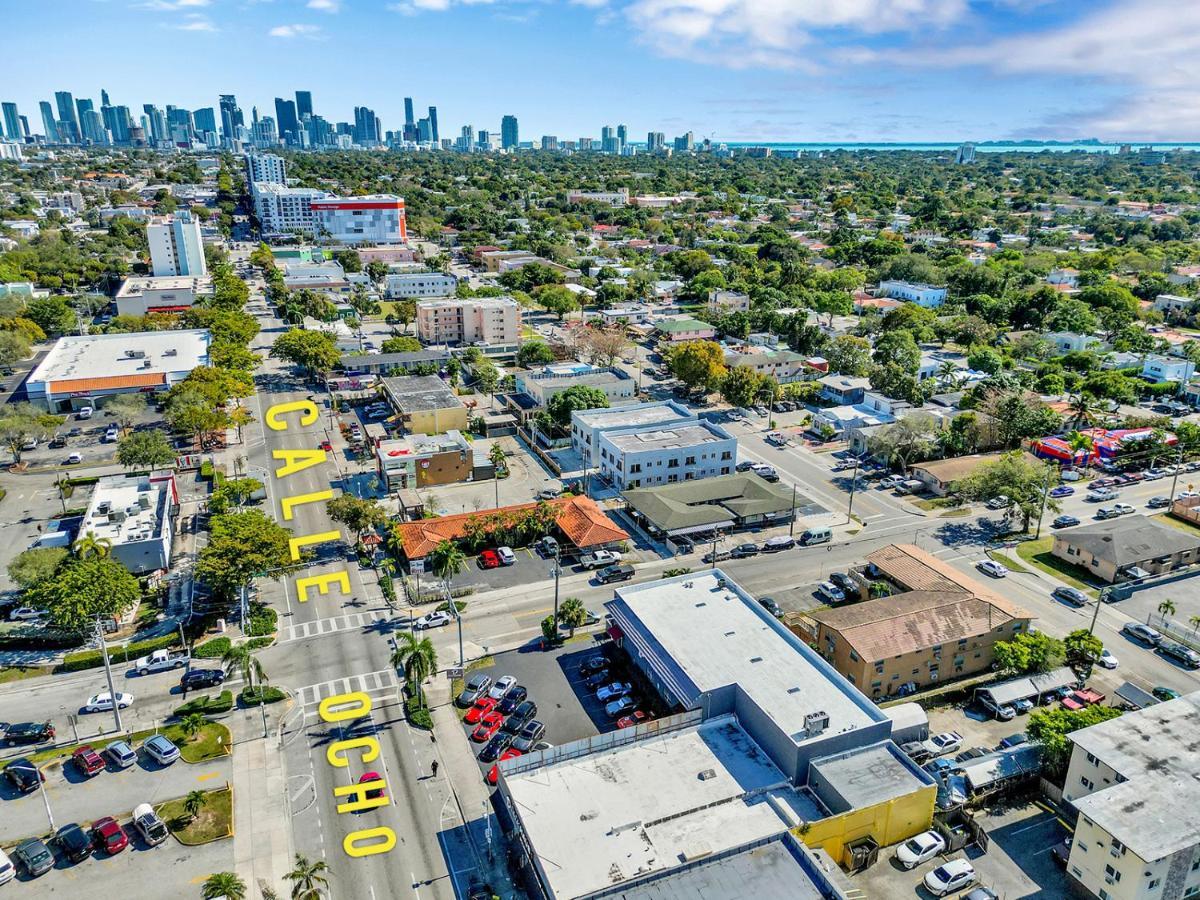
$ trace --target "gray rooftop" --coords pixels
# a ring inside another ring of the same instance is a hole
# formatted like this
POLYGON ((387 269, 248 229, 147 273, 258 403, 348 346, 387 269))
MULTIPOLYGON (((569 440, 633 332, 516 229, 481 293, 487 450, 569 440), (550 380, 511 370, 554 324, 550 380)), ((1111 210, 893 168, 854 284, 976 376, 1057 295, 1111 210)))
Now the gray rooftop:
POLYGON ((405 413, 452 408, 463 405, 446 383, 436 376, 399 376, 401 377, 384 378, 382 382, 386 390, 400 410, 405 413))
POLYGON ((1078 547, 1092 556, 1120 567, 1136 564, 1143 561, 1186 551, 1200 549, 1200 538, 1142 515, 1131 515, 1060 533, 1056 538, 1072 546, 1078 547))
POLYGON ((440 349, 422 349, 424 350, 382 354, 345 354, 340 358, 340 363, 344 368, 351 369, 363 366, 394 366, 401 367, 405 365, 425 362, 438 363, 446 361, 450 355, 448 351, 440 349))
POLYGON ((811 763, 810 782, 816 786, 820 780, 826 783, 819 786, 821 798, 835 815, 854 809, 861 809, 901 796, 907 795, 925 786, 925 782, 912 771, 913 763, 902 760, 893 743, 887 742, 816 760, 811 763))
POLYGON ((886 721, 886 717, 830 666, 719 569, 618 588, 609 608, 626 607, 701 694, 735 684, 798 745, 813 739, 806 734, 806 715, 821 712, 828 715, 828 727, 819 737, 851 731, 886 721))
POLYGON ((643 429, 613 432, 603 435, 602 440, 627 453, 684 448, 723 441, 732 440, 732 436, 717 426, 706 422, 702 423, 678 425, 667 429, 647 430, 643 429))
POLYGON ((1073 732, 1070 737, 1076 747, 1095 756, 1127 780, 1073 801, 1079 812, 1113 835, 1146 862, 1157 860, 1200 843, 1200 752, 1200 691, 1073 732))
MULTIPOLYGON (((792 491, 779 484, 772 484, 752 473, 738 473, 655 487, 626 490, 622 495, 629 506, 644 516, 656 527, 666 531, 709 526, 756 515, 781 514, 791 510, 793 499, 792 491)), ((797 506, 807 502, 807 498, 796 497, 797 506)))
POLYGON ((656 402, 572 412, 572 417, 575 422, 588 429, 601 428, 605 429, 653 425, 662 425, 694 418, 693 414, 671 401, 656 402))

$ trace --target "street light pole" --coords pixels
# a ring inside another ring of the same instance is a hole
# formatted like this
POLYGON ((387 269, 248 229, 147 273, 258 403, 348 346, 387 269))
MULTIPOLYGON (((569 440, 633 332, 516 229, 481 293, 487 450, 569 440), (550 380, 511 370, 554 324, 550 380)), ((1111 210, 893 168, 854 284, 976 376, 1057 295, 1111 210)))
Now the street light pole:
POLYGON ((116 732, 122 731, 122 725, 117 694, 115 691, 110 662, 99 617, 95 621, 96 634, 100 645, 109 693, 113 708, 116 732))
POLYGON ((797 492, 797 484, 793 482, 792 498, 791 503, 791 514, 789 524, 789 537, 794 535, 797 492))
POLYGON ((1053 471, 1053 463, 1047 463, 1046 468, 1046 477, 1043 484, 1042 499, 1041 506, 1038 517, 1038 523, 1035 532, 1035 541, 1040 538, 1040 532, 1049 496, 1049 489, 1050 477, 1053 471))
POLYGON ((847 526, 853 519, 852 512, 853 504, 857 487, 857 478, 860 462, 859 458, 856 454, 852 478, 847 514, 847 526))
POLYGON ((554 595, 553 620, 555 629, 558 629, 559 613, 559 583, 561 571, 561 547, 556 547, 555 554, 555 563, 553 572, 555 580, 554 595))
POLYGON ((1111 587, 1103 587, 1096 601, 1094 613, 1088 631, 1089 636, 1093 634, 1097 623, 1099 610, 1101 606, 1112 589, 1111 587))

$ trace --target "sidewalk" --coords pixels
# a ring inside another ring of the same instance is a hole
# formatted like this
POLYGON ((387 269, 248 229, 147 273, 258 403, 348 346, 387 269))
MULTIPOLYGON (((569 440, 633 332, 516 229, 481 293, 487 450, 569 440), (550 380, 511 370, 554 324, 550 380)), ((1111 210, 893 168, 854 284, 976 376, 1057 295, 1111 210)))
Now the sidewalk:
POLYGON ((234 733, 234 750, 232 760, 232 783, 234 794, 234 846, 235 870, 250 886, 263 882, 279 891, 283 891, 284 877, 293 867, 294 848, 282 753, 273 727, 268 738, 262 738, 261 713, 256 709, 249 709, 227 721, 234 733))

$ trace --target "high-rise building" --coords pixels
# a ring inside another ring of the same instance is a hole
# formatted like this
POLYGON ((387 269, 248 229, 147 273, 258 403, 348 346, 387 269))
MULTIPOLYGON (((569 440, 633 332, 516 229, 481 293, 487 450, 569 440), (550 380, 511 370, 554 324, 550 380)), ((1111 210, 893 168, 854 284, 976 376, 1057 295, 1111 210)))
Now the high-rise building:
POLYGON ((628 129, 626 125, 622 124, 618 125, 616 134, 618 143, 618 152, 623 152, 628 142, 628 129))
POLYGON ((648 152, 661 152, 665 147, 665 134, 662 132, 649 132, 647 136, 647 148, 648 152))
POLYGON ((195 110, 192 115, 194 127, 196 131, 202 134, 210 132, 214 134, 218 133, 215 109, 208 107, 195 110))
POLYGON ((436 146, 440 141, 436 106, 429 106, 428 110, 431 135, 431 140, 436 146))
POLYGON ((557 136, 551 135, 543 135, 540 142, 540 146, 542 150, 558 150, 558 140, 557 136))
POLYGON ((296 115, 299 120, 303 122, 304 116, 313 116, 312 96, 310 91, 295 91, 295 105, 296 115))
POLYGON ((417 124, 418 141, 422 143, 432 143, 433 139, 430 121, 428 118, 421 118, 417 124))
POLYGON ((155 144, 168 139, 169 135, 166 118, 161 110, 152 104, 143 104, 144 117, 150 140, 155 144))
POLYGON ((354 112, 355 119, 354 128, 354 139, 356 143, 363 145, 371 145, 379 143, 380 137, 379 120, 372 109, 365 107, 355 107, 354 112))
POLYGON ((203 276, 208 273, 204 254, 199 221, 185 210, 170 216, 152 218, 147 224, 147 237, 151 255, 153 276, 203 276))
POLYGON ((133 120, 129 108, 122 105, 108 107, 112 112, 111 117, 105 122, 112 137, 113 142, 117 144, 129 144, 132 139, 131 129, 133 128, 133 120))
POLYGON ((111 105, 110 102, 109 96, 106 90, 102 88, 101 93, 101 105, 102 107, 111 105))
POLYGON ((251 142, 258 149, 276 147, 279 143, 279 139, 274 118, 265 115, 254 122, 251 132, 251 142))
POLYGON ((236 141, 238 134, 238 129, 244 125, 243 113, 238 106, 235 95, 219 95, 219 105, 221 117, 222 137, 228 142, 236 141))
POLYGON ((67 124, 68 135, 60 134, 60 138, 78 143, 80 136, 79 124, 72 93, 65 91, 55 92, 55 96, 58 112, 58 120, 67 124))
POLYGON ((24 137, 21 133, 20 118, 17 106, 14 102, 3 102, 2 106, 3 114, 3 120, 5 135, 8 140, 22 142, 24 137))
POLYGON ((685 135, 679 136, 674 139, 674 149, 679 152, 692 152, 695 146, 694 141, 694 134, 689 131, 685 135))
POLYGON ((295 139, 299 132, 299 122, 295 101, 275 98, 276 119, 281 137, 295 139))
POLYGON ((346 198, 335 197, 312 199, 310 205, 315 221, 317 233, 328 236, 333 240, 349 244, 372 243, 405 243, 407 238, 404 200, 394 195, 371 195, 346 198))
POLYGON ((95 109, 89 108, 81 113, 80 121, 82 136, 85 141, 93 145, 108 145, 109 137, 102 114, 95 109))
POLYGON ((404 97, 405 125, 415 125, 413 101, 411 97, 404 97))
POLYGON ((23 139, 27 142, 32 139, 32 133, 29 125, 28 116, 21 114, 19 117, 23 139))
POLYGON ((60 140, 56 120, 55 120, 52 107, 48 101, 40 101, 39 106, 43 122, 46 140, 50 143, 59 143, 60 140))
POLYGON ((83 130, 82 126, 84 113, 94 108, 92 99, 78 98, 74 101, 80 125, 81 135, 83 130))
POLYGON ((286 169, 286 163, 282 158, 273 154, 248 154, 246 158, 247 174, 247 180, 250 184, 261 183, 270 183, 283 185, 287 184, 286 169))
POLYGON ((501 129, 501 145, 503 149, 515 149, 519 143, 519 133, 517 116, 511 115, 507 115, 502 118, 501 129))

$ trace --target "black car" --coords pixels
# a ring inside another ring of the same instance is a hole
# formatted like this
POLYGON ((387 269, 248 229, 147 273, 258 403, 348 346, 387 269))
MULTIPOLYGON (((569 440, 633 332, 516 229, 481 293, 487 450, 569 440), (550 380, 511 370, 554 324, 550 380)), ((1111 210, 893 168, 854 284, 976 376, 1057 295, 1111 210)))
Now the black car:
POLYGON ((53 841, 71 862, 78 863, 89 857, 92 852, 92 842, 86 832, 77 824, 73 823, 62 826, 56 833, 53 841))
POLYGON ((736 468, 736 472, 744 472, 748 471, 754 467, 756 463, 752 461, 744 461, 737 463, 736 468))
POLYGON ((760 552, 757 544, 751 543, 746 543, 735 547, 730 553, 730 557, 736 559, 751 557, 755 556, 760 552))
POLYGON ((513 742, 515 735, 502 731, 493 736, 483 748, 478 757, 481 762, 495 762, 499 757, 513 742))
POLYGON ((1052 527, 1057 528, 1073 527, 1079 525, 1080 521, 1077 517, 1069 515, 1061 515, 1054 519, 1052 523, 1052 527))
POLYGON ((525 700, 516 707, 503 726, 504 733, 515 734, 528 722, 535 718, 538 712, 536 703, 531 700, 525 700))
POLYGON ((609 675, 609 671, 606 669, 598 672, 587 678, 585 682, 588 689, 595 690, 611 680, 609 675))
POLYGON ((583 662, 579 668, 579 673, 583 676, 588 676, 608 669, 610 664, 606 657, 602 655, 597 655, 591 657, 583 662))
POLYGON ((1085 593, 1075 588, 1067 586, 1058 586, 1052 592, 1052 597, 1059 599, 1078 607, 1087 605, 1089 598, 1085 593))
POLYGON ((600 570, 596 576, 596 581, 601 584, 606 584, 619 581, 624 581, 633 577, 635 573, 634 566, 627 564, 618 564, 608 566, 600 570))
POLYGON ((47 722, 36 723, 26 722, 11 725, 6 734, 6 740, 11 744, 33 744, 53 740, 55 736, 55 728, 51 723, 47 722))
POLYGON ((758 602, 775 618, 782 618, 784 614, 783 610, 773 598, 769 597, 761 597, 758 602))
POLYGON ((16 789, 24 793, 28 793, 40 787, 42 780, 41 774, 34 763, 24 758, 19 758, 9 763, 4 770, 5 775, 16 789))
POLYGON ((222 684, 225 679, 225 673, 219 669, 196 669, 185 672, 180 681, 180 685, 185 691, 211 687, 222 684))
POLYGON ((859 594, 859 588, 851 576, 845 573, 835 572, 830 575, 828 580, 834 584, 845 593, 849 596, 851 594, 859 594))
POLYGON ((13 852, 13 857, 23 865, 30 877, 39 877, 54 867, 54 858, 52 853, 42 841, 37 839, 29 839, 18 845, 13 852))
POLYGON ((528 691, 523 685, 514 685, 495 708, 501 713, 507 715, 513 712, 528 696, 528 691))

